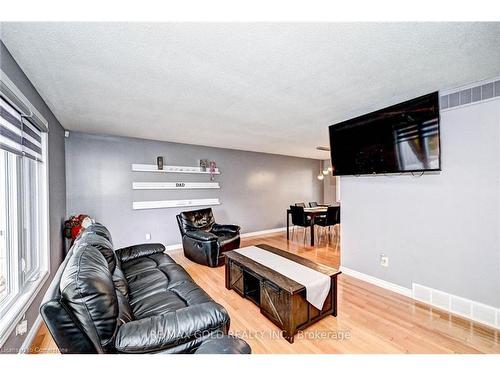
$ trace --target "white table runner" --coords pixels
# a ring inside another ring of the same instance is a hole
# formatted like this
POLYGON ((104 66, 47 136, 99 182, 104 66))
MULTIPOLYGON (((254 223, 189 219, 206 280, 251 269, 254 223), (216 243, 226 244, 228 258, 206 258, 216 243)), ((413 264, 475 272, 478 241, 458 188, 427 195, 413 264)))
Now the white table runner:
POLYGON ((240 254, 289 278, 306 287, 306 300, 319 310, 322 309, 327 296, 330 291, 331 279, 329 276, 301 264, 276 254, 254 246, 251 246, 234 250, 240 254))

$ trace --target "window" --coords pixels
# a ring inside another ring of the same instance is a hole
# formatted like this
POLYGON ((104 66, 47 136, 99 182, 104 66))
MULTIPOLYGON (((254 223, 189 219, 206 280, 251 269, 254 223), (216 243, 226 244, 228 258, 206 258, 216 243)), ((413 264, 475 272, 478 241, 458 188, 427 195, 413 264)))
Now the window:
POLYGON ((5 153, 3 150, 0 150, 0 165, 2 166, 0 169, 0 200, 1 198, 0 207, 0 306, 2 303, 10 293, 10 285, 7 275, 7 266, 9 261, 7 249, 7 238, 6 234, 7 230, 7 203, 8 201, 6 192, 7 180, 5 153))
POLYGON ((0 347, 31 303, 48 275, 48 256, 47 175, 46 152, 47 135, 36 125, 34 121, 19 110, 6 98, 0 96, 0 347))

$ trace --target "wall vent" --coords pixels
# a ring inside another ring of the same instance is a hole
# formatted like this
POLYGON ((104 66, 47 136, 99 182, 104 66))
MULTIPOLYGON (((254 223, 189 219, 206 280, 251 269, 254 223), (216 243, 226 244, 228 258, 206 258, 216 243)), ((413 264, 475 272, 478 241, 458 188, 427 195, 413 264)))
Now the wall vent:
POLYGON ((469 87, 452 90, 443 95, 440 91, 440 109, 442 110, 460 106, 478 102, 491 99, 496 97, 500 97, 500 80, 494 80, 492 81, 487 81, 483 82, 479 85, 476 85, 469 87))
POLYGON ((500 308, 497 308, 451 294, 425 286, 414 283, 412 285, 412 297, 415 299, 420 301, 472 320, 477 321, 495 328, 500 328, 500 308))

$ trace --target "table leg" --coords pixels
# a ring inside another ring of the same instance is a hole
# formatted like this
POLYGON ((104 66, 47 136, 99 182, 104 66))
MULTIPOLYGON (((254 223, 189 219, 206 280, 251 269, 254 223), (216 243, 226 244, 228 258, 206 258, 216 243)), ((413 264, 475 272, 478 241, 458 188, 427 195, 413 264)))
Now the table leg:
POLYGON ((331 285, 332 290, 333 306, 333 310, 332 315, 336 317, 337 315, 337 276, 334 276, 332 282, 332 287, 331 285))
POLYGON ((289 214, 287 211, 287 220, 286 218, 287 226, 287 242, 289 239, 289 214))
POLYGON ((225 285, 226 289, 230 290, 231 289, 230 280, 230 264, 229 266, 230 261, 226 258, 225 271, 225 285))
POLYGON ((311 217, 310 235, 310 237, 311 246, 313 246, 315 245, 314 230, 314 217, 311 217))

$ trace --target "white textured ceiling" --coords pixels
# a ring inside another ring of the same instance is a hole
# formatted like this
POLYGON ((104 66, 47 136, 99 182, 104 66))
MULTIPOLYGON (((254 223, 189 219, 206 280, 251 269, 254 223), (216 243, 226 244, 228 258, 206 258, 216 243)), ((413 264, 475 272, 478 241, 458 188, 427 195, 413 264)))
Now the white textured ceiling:
POLYGON ((1 23, 1 39, 66 129, 73 130, 317 158, 328 158, 328 153, 314 150, 317 145, 328 145, 328 125, 376 109, 430 92, 500 75, 500 23, 353 23, 349 24, 189 23, 85 23, 1 23))

